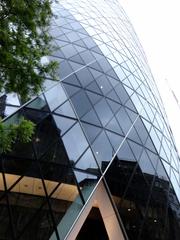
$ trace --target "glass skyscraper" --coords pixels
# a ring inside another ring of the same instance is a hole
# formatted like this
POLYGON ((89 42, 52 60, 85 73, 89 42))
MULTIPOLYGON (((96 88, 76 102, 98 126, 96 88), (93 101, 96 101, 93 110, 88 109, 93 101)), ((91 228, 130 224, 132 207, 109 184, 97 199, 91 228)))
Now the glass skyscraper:
POLYGON ((0 239, 40 240, 71 239, 104 239, 119 240, 123 239, 136 240, 178 240, 180 235, 180 187, 179 158, 171 131, 167 121, 163 106, 141 45, 128 18, 117 0, 62 0, 52 5, 54 15, 49 31, 56 49, 51 56, 46 57, 46 61, 56 60, 60 63, 58 71, 59 81, 55 82, 47 75, 42 93, 20 107, 17 98, 9 95, 0 97, 0 110, 6 124, 17 123, 22 116, 36 123, 36 130, 31 143, 26 144, 16 143, 10 153, 1 155, 0 174, 0 239))

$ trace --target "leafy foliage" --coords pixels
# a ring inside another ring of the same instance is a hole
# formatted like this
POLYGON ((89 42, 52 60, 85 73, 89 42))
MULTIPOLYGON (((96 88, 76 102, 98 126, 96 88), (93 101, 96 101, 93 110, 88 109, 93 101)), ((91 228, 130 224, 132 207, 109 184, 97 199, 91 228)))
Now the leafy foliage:
POLYGON ((0 153, 6 153, 12 150, 13 144, 17 141, 21 142, 22 143, 26 143, 30 142, 34 133, 35 128, 35 124, 32 122, 23 118, 21 118, 19 124, 14 124, 6 125, 5 123, 1 122, 0 125, 0 153))
MULTIPOLYGON (((43 63, 42 57, 50 54, 54 49, 51 43, 51 38, 48 34, 48 28, 52 16, 51 5, 51 0, 1 0, 0 3, 0 92, 10 93, 11 92, 16 92, 24 103, 30 96, 38 93, 42 86, 44 79, 44 75, 47 74, 54 78, 57 66, 56 62, 51 62, 43 63)), ((21 118, 19 124, 7 124, 0 121, 0 153, 6 153, 12 150, 13 144, 17 141, 24 143, 30 142, 35 128, 35 124, 28 120, 21 118)))
POLYGON ((41 60, 43 56, 49 55, 53 48, 51 44, 51 38, 48 34, 47 31, 52 15, 50 4, 51 4, 50 0, 1 0, 0 3, 0 91, 10 92, 14 92, 18 93, 23 101, 26 101, 30 95, 33 95, 38 93, 44 81, 44 74, 48 73, 53 79, 55 76, 55 71, 57 67, 57 62, 54 61, 44 64, 41 60))

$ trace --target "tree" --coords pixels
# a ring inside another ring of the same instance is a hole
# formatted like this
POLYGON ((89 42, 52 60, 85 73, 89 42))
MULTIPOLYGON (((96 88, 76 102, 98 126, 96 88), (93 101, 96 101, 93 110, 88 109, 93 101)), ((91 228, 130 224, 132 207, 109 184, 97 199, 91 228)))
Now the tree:
POLYGON ((23 118, 21 118, 19 124, 14 124, 6 125, 5 123, 1 122, 0 123, 0 154, 5 153, 6 153, 12 150, 12 147, 15 142, 18 141, 22 143, 26 143, 30 142, 33 134, 34 133, 35 125, 34 123, 28 120, 26 120, 23 118))
POLYGON ((47 30, 52 16, 51 5, 50 0, 1 0, 0 5, 0 91, 11 92, 15 92, 20 95, 21 99, 25 101, 32 95, 37 94, 41 88, 44 80, 44 75, 47 73, 54 78, 57 65, 57 62, 52 61, 43 65, 42 58, 44 56, 49 55, 53 48, 51 44, 51 38, 48 34, 47 30))
MULTIPOLYGON (((1 0, 0 3, 0 92, 10 93, 11 92, 16 92, 24 103, 30 96, 38 93, 41 88, 44 81, 44 75, 47 74, 54 78, 55 78, 55 72, 57 67, 57 63, 53 61, 43 64, 42 57, 50 54, 53 49, 51 42, 51 38, 48 34, 48 29, 52 15, 51 6, 51 0, 1 0)), ((14 142, 18 139, 22 142, 26 142, 30 141, 33 134, 35 125, 30 121, 21 118, 19 125, 14 124, 8 125, 0 121, 0 153, 10 151, 14 142)))

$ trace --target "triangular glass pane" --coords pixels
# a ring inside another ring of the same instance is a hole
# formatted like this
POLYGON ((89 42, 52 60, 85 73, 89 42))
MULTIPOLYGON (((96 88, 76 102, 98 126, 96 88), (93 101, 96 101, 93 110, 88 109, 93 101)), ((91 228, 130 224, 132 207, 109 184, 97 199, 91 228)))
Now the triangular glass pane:
POLYGON ((151 162, 155 169, 157 168, 157 165, 160 160, 157 154, 155 154, 147 149, 146 150, 146 151, 151 161, 151 162))
POLYGON ((136 108, 135 108, 134 104, 133 104, 131 99, 129 99, 125 104, 125 106, 134 111, 137 112, 136 108))
POLYGON ((116 152, 124 138, 121 136, 108 131, 106 131, 106 132, 111 143, 113 147, 114 151, 114 154, 116 152))
POLYGON ((135 143, 129 140, 128 139, 128 143, 129 143, 132 150, 137 160, 138 161, 142 153, 143 147, 138 144, 135 143))
POLYGON ((64 89, 65 87, 67 94, 68 92, 69 97, 70 97, 76 93, 80 90, 80 88, 64 83, 63 83, 64 89))
POLYGON ((97 93, 102 94, 102 93, 97 84, 94 80, 93 82, 86 87, 86 89, 90 90, 97 93))
POLYGON ((102 55, 102 53, 100 49, 98 48, 100 47, 93 47, 91 50, 96 52, 102 55))
POLYGON ((99 64, 96 62, 94 62, 90 64, 90 67, 96 69, 97 71, 101 71, 102 72, 103 71, 99 64))
POLYGON ((90 100, 93 105, 97 103, 102 97, 101 95, 96 94, 89 91, 86 91, 87 94, 90 100))
POLYGON ((72 107, 70 103, 69 102, 68 100, 67 102, 66 102, 57 109, 56 109, 55 113, 60 114, 66 116, 75 118, 76 117, 72 107))
POLYGON ((75 46, 76 50, 79 52, 81 52, 84 51, 86 49, 86 46, 85 43, 82 40, 79 40, 74 42, 76 44, 80 46, 75 46), (81 46, 81 47, 78 47, 81 46), (82 47, 83 47, 83 48, 82 47))
POLYGON ((61 137, 70 127, 71 129, 71 127, 76 121, 71 119, 62 117, 55 115, 53 115, 53 117, 57 126, 60 131, 61 137))
POLYGON ((100 72, 91 68, 89 68, 89 69, 91 73, 95 79, 101 76, 102 74, 102 72, 100 72))
MULTIPOLYGON (((133 123, 137 117, 138 116, 137 113, 135 113, 127 108, 126 109, 126 110, 128 114, 128 115, 130 118, 132 122, 133 123)), ((137 119, 137 121, 138 121, 138 120, 137 119)))
POLYGON ((106 128, 119 134, 124 135, 115 117, 106 125, 106 128))
POLYGON ((136 161, 134 156, 126 140, 122 145, 120 149, 117 154, 118 159, 120 160, 129 161, 134 161, 132 162, 136 161))
POLYGON ((129 96, 126 91, 122 84, 120 84, 116 86, 115 89, 116 92, 122 103, 123 105, 129 98, 129 96))
POLYGON ((111 92, 107 94, 107 97, 117 102, 121 103, 120 100, 117 95, 115 91, 113 89, 111 92))
POLYGON ((113 78, 117 79, 118 81, 119 79, 116 74, 114 70, 111 70, 106 73, 107 74, 113 78))
POLYGON ((108 76, 107 76, 109 80, 113 87, 114 87, 120 82, 115 79, 108 76))
POLYGON ((80 58, 79 54, 76 55, 70 58, 70 60, 77 63, 85 65, 83 64, 85 64, 81 57, 80 58))
POLYGON ((99 128, 89 124, 83 123, 82 123, 85 133, 89 140, 91 144, 92 144, 96 137, 102 130, 102 128, 99 128))
POLYGON ((145 142, 145 147, 146 147, 152 151, 156 153, 157 153, 157 152, 154 146, 150 137, 148 137, 146 143, 145 142))
POLYGON ((83 66, 84 65, 73 62, 69 61, 70 64, 74 71, 76 71, 82 68, 83 66))
POLYGON ((152 165, 150 160, 149 159, 149 158, 145 151, 143 151, 143 152, 139 161, 140 162, 138 162, 141 169, 141 170, 145 175, 145 177, 147 173, 149 177, 150 174, 151 175, 153 176, 155 172, 155 170, 152 165))
POLYGON ((93 109, 85 115, 82 119, 83 120, 90 123, 94 124, 98 126, 101 126, 101 124, 94 110, 93 109))
POLYGON ((76 164, 75 167, 80 169, 85 170, 88 172, 96 173, 99 174, 98 167, 93 155, 90 149, 88 149, 83 155, 80 159, 76 164))
POLYGON ((87 67, 85 68, 84 68, 77 72, 76 74, 78 78, 78 79, 83 87, 85 87, 93 81, 94 79, 92 75, 88 69, 87 67))
POLYGON ((132 127, 128 135, 128 138, 140 144, 142 144, 142 143, 134 127, 132 127))
POLYGON ((112 111, 114 112, 112 113, 115 113, 120 109, 121 105, 115 102, 108 99, 107 98, 107 102, 108 102, 110 106, 112 111))
POLYGON ((78 86, 81 86, 75 74, 73 74, 69 76, 64 79, 63 82, 71 84, 78 86))

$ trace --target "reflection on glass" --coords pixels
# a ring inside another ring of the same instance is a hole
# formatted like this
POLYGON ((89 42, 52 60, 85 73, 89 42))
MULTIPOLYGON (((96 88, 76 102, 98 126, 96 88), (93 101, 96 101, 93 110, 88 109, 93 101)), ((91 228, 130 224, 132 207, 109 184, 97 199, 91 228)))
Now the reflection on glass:
POLYGON ((76 124, 75 126, 70 129, 70 131, 69 131, 64 135, 63 140, 64 144, 70 160, 72 161, 76 161, 85 150, 88 146, 88 144, 85 137, 79 124, 76 124), (78 142, 77 140, 78 138, 78 142))

